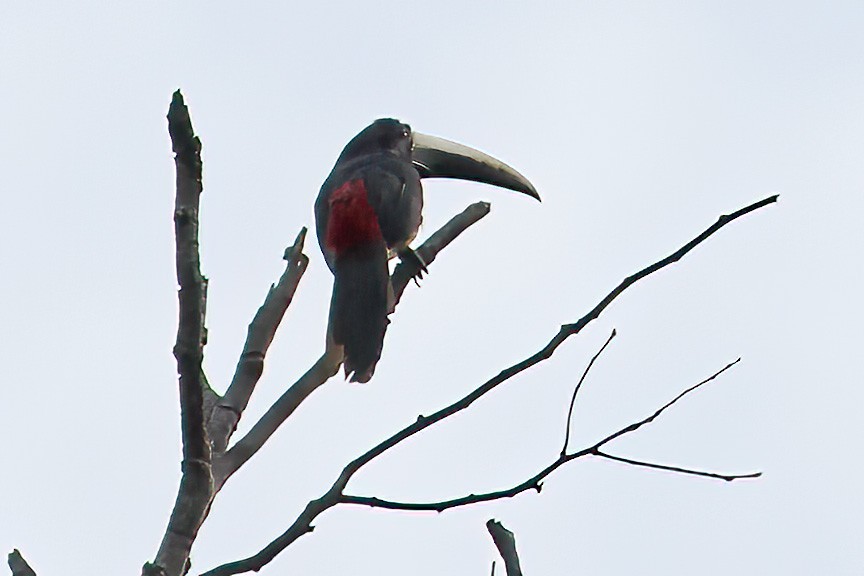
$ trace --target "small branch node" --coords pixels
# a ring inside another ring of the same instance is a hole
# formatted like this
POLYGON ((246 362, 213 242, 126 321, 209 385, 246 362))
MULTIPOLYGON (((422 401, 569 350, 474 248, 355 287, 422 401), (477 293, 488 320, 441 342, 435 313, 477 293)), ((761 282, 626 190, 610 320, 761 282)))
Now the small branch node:
POLYGON ((186 225, 190 223, 195 215, 195 211, 189 207, 183 206, 176 209, 174 213, 174 218, 175 222, 181 225, 186 225))
POLYGON ((199 468, 206 471, 210 469, 211 463, 207 460, 195 458, 186 458, 181 463, 181 468, 184 472, 190 468, 195 467, 199 468))

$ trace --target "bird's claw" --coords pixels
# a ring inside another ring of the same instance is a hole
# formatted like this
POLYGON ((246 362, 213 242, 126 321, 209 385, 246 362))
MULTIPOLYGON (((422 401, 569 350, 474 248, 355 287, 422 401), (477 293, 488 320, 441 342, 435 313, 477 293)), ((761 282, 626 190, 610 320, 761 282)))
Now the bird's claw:
POLYGON ((419 280, 423 278, 423 274, 428 273, 428 269, 424 260, 416 251, 410 248, 406 247, 398 253, 401 260, 407 264, 413 265, 416 271, 412 278, 417 286, 420 287, 419 280))

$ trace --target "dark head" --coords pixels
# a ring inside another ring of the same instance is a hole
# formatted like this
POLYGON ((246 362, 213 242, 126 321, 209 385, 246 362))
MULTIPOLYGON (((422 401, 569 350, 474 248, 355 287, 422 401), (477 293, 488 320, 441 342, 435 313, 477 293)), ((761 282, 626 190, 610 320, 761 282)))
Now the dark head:
POLYGON ((412 135, 410 126, 393 119, 378 119, 354 137, 344 148, 339 158, 340 161, 349 160, 359 157, 383 153, 390 153, 400 158, 410 161, 412 145, 412 135))

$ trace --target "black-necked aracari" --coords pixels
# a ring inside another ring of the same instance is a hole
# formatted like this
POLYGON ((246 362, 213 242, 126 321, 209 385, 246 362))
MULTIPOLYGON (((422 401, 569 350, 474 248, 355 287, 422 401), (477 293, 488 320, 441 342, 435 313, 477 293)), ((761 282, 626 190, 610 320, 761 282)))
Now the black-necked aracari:
POLYGON ((380 357, 393 298, 388 265, 388 259, 394 255, 414 260, 423 270, 424 264, 409 247, 421 224, 423 201, 421 178, 452 178, 482 182, 524 193, 539 200, 539 196, 530 182, 515 170, 502 162, 475 149, 439 138, 412 132, 410 126, 393 119, 379 119, 359 133, 346 145, 321 189, 315 205, 317 235, 325 259, 334 276, 330 315, 331 335, 335 343, 343 346, 345 376, 356 382, 368 382, 380 357))

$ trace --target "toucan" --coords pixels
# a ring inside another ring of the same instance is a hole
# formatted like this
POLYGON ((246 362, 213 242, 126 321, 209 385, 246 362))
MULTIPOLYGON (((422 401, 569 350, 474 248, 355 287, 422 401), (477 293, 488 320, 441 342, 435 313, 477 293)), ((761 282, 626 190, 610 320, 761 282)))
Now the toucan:
POLYGON ((342 346, 345 377, 354 382, 368 382, 381 355, 384 337, 394 303, 387 260, 396 255, 414 262, 422 272, 426 264, 409 246, 422 222, 423 197, 421 178, 450 178, 482 182, 509 189, 540 199, 533 185, 516 170, 489 155, 464 145, 412 131, 411 127, 394 119, 378 119, 358 134, 344 147, 315 202, 316 229, 320 246, 334 279, 330 311, 330 335, 335 343, 342 346))

